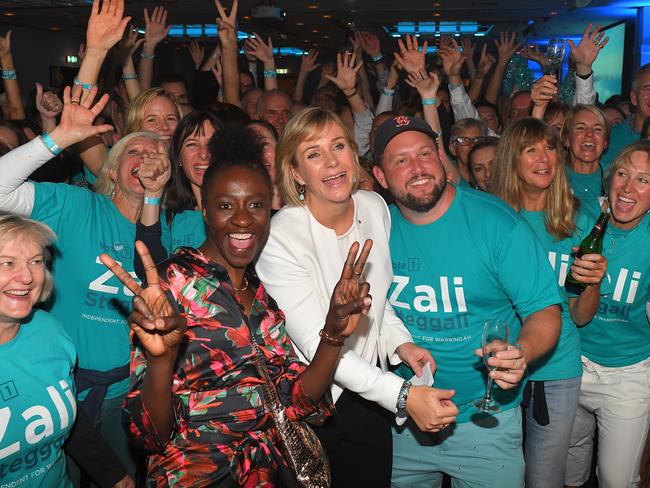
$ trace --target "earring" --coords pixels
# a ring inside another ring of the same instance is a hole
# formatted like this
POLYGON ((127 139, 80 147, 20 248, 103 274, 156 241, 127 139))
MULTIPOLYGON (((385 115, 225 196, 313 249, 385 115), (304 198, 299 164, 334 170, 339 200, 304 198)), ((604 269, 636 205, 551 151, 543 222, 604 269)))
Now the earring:
POLYGON ((305 185, 300 185, 298 192, 299 192, 299 196, 298 197, 301 202, 305 200, 305 185))

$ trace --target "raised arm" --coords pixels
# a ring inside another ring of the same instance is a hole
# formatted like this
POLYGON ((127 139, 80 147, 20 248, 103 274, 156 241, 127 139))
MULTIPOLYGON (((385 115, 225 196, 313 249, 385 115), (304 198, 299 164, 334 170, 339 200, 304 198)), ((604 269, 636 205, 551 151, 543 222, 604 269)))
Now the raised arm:
POLYGON ((385 81, 388 75, 388 68, 381 50, 380 42, 377 36, 367 31, 361 31, 361 46, 363 50, 370 58, 374 66, 378 82, 378 89, 382 89, 385 85, 385 81))
POLYGON ((494 71, 487 88, 484 99, 493 104, 497 104, 500 89, 506 68, 510 59, 521 45, 516 42, 516 32, 500 32, 500 40, 495 41, 498 52, 498 60, 494 71))
POLYGON ((26 118, 25 110, 23 105, 12 54, 11 49, 11 37, 12 31, 8 31, 4 37, 0 37, 0 63, 2 70, 2 74, 3 84, 6 96, 7 108, 6 118, 9 120, 22 120, 26 118))
MULTIPOLYGON (((364 66, 359 70, 357 86, 363 99, 368 107, 373 110, 375 104, 370 91, 370 85, 368 75, 364 66)), ((363 60, 363 54, 362 46, 363 42, 363 34, 359 31, 353 33, 351 39, 350 37, 354 52, 358 60, 363 60)))
POLYGON ((609 38, 605 37, 605 33, 599 24, 592 30, 591 22, 586 28, 577 47, 572 40, 566 40, 571 50, 570 55, 575 64, 575 78, 576 88, 574 95, 573 104, 581 103, 584 104, 594 104, 596 100, 596 94, 593 88, 593 72, 592 67, 600 52, 608 42, 609 38))
POLYGON ((304 92, 304 88, 308 75, 322 65, 316 62, 318 57, 318 51, 313 49, 306 54, 304 54, 301 58, 300 66, 297 79, 292 98, 293 101, 303 103, 304 92))
POLYGON ((485 44, 482 49, 478 67, 475 71, 475 75, 472 77, 468 94, 471 101, 475 104, 481 97, 481 93, 483 86, 484 80, 496 60, 493 55, 487 53, 487 44, 485 44))
POLYGON ((36 83, 36 107, 39 113, 41 121, 41 127, 43 132, 51 132, 56 126, 56 117, 63 111, 63 104, 59 98, 53 92, 49 91, 44 92, 43 87, 40 83, 36 83))
MULTIPOLYGON (((122 39, 124 31, 130 20, 130 16, 123 18, 124 8, 124 0, 117 0, 110 2, 103 2, 100 8, 100 0, 93 0, 91 15, 88 21, 86 36, 86 44, 85 55, 77 75, 75 83, 83 88, 83 97, 87 97, 90 89, 96 86, 100 70, 109 50, 122 39)), ((90 137, 80 143, 78 147, 81 159, 89 170, 95 175, 99 175, 106 153, 106 148, 100 137, 90 137)))
POLYGON ((150 89, 152 85, 155 55, 155 50, 158 44, 166 38, 171 27, 166 25, 168 12, 163 6, 156 6, 150 16, 147 9, 144 9, 145 27, 145 35, 143 48, 140 55, 141 59, 138 68, 140 85, 142 90, 150 89))
POLYGON ((205 51, 204 47, 199 44, 196 40, 191 40, 188 46, 188 50, 195 66, 195 70, 199 70, 203 62, 205 55, 205 51))
POLYGON ((144 39, 138 39, 138 31, 130 27, 125 30, 124 36, 118 45, 117 51, 122 70, 122 76, 129 101, 133 100, 142 90, 138 78, 133 60, 133 54, 144 41, 144 39))
POLYGON ((239 77, 238 58, 237 35, 236 22, 238 6, 238 0, 234 0, 228 16, 219 0, 214 0, 220 17, 217 18, 218 34, 222 49, 223 81, 223 91, 224 101, 241 107, 241 102, 239 90, 239 77))
POLYGON ((533 105, 532 117, 543 120, 545 112, 549 104, 558 92, 556 75, 544 75, 535 83, 531 91, 531 97, 533 105))
POLYGON ((273 52, 273 46, 271 37, 268 37, 266 44, 260 35, 253 33, 254 37, 246 39, 244 44, 246 53, 255 57, 263 63, 264 89, 265 91, 273 90, 278 88, 275 58, 273 52))
POLYGON ((111 129, 109 125, 93 126, 92 122, 108 102, 108 95, 104 95, 97 103, 93 105, 94 98, 97 91, 96 86, 91 90, 83 101, 79 101, 82 95, 81 87, 76 87, 71 99, 71 89, 67 86, 64 91, 64 107, 60 123, 50 133, 36 138, 30 142, 8 153, 0 159, 0 210, 25 215, 30 215, 34 205, 34 190, 33 183, 27 182, 29 175, 64 149, 88 137, 100 134, 111 129))

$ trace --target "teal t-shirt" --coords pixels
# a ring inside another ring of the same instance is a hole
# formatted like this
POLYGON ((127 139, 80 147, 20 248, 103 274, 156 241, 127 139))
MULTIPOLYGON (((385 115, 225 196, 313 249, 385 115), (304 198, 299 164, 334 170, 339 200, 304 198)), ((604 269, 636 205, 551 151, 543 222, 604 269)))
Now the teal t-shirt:
MULTIPOLYGON (((487 319, 504 319, 510 326, 510 343, 516 342, 522 324, 516 315, 524 318, 537 311, 561 302, 555 278, 546 256, 531 228, 522 218, 502 201, 487 193, 456 186, 456 194, 450 207, 442 217, 427 225, 415 225, 403 218, 397 207, 391 206, 391 251, 394 281, 389 293, 389 301, 412 335, 415 343, 427 348, 436 359, 435 387, 457 390, 453 400, 459 408, 458 422, 469 422, 478 411, 471 403, 485 394, 486 369, 474 350, 480 348, 483 325, 487 319)), ((516 407, 520 403, 523 383, 507 392, 494 385, 493 396, 504 410, 516 407)), ((403 365, 398 370, 404 378, 414 374, 403 365)))
MULTIPOLYGON (((167 249, 170 255, 177 247, 187 247, 198 248, 205 242, 206 238, 205 225, 201 210, 187 210, 174 215, 171 226, 171 247, 167 249)), ((166 215, 162 218, 166 220, 166 215)))
POLYGON ((650 325, 646 312, 646 304, 650 299, 650 214, 646 214, 638 226, 630 230, 621 230, 609 223, 604 240, 604 255, 608 260, 608 274, 611 279, 613 290, 611 294, 601 297, 599 309, 594 319, 587 325, 579 329, 583 354, 590 360, 607 367, 620 367, 634 364, 650 357, 650 325))
POLYGON ((609 146, 607 150, 602 156, 601 163, 605 171, 609 168, 617 156, 624 147, 640 139, 640 135, 632 129, 633 118, 632 120, 627 120, 622 123, 612 127, 610 137, 609 146))
POLYGON ((600 214, 600 206, 599 197, 603 194, 604 182, 604 172, 600 167, 596 172, 589 174, 583 174, 574 172, 569 166, 565 166, 565 171, 574 195, 580 201, 581 209, 596 217, 600 214))
POLYGON ((59 321, 47 312, 36 310, 26 323, 22 324, 16 336, 8 342, 0 345, 0 487, 23 487, 64 488, 73 487, 66 474, 66 461, 63 445, 68 437, 76 415, 76 407, 73 372, 76 356, 74 345, 59 321))
POLYGON ((571 237, 559 241, 545 229, 545 211, 534 212, 521 210, 520 214, 531 226, 540 241, 542 247, 547 253, 549 262, 556 275, 556 281, 562 301, 562 325, 561 334, 557 345, 553 352, 542 359, 529 370, 528 378, 537 381, 546 381, 568 379, 582 375, 582 368, 580 358, 580 339, 576 326, 570 317, 569 308, 569 296, 563 286, 572 261, 572 247, 579 245, 584 236, 590 232, 594 222, 594 218, 582 211, 576 215, 576 230, 571 237))
MULTIPOLYGON (((99 260, 100 253, 107 253, 117 260, 126 271, 135 277, 133 262, 134 254, 135 224, 126 219, 108 197, 86 189, 63 184, 35 183, 35 202, 31 217, 49 225, 58 236, 53 271, 55 291, 50 311, 63 323, 77 350, 80 367, 100 371, 107 371, 129 363, 130 356, 129 329, 126 320, 131 309, 132 294, 99 260)), ((126 394, 130 381, 126 379, 110 386, 106 398, 113 398, 126 394)), ((86 396, 81 391, 79 398, 86 396)))

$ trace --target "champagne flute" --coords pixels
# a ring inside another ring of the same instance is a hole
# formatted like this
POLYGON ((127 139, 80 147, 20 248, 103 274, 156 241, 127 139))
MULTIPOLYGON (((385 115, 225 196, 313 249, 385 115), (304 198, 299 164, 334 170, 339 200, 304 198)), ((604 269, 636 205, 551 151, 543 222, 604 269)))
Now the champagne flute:
POLYGON ((484 412, 495 413, 500 411, 498 404, 491 398, 491 391, 493 379, 488 373, 498 368, 488 364, 488 359, 496 355, 497 352, 507 350, 509 335, 509 328, 507 323, 501 320, 487 320, 484 325, 482 336, 482 348, 483 360, 488 372, 486 390, 484 397, 473 402, 474 406, 484 412))
POLYGON ((564 39, 558 38, 551 38, 548 43, 545 58, 545 64, 543 67, 544 74, 552 74, 556 72, 561 64, 565 53, 565 43, 564 39))

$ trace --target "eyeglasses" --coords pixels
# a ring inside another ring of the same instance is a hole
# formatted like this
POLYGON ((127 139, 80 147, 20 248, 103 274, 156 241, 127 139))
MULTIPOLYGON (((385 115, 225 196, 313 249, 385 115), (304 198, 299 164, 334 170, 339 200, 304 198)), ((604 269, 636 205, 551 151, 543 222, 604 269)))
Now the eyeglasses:
POLYGON ((484 138, 480 137, 473 137, 475 138, 467 137, 457 137, 457 138, 452 141, 452 142, 457 144, 461 146, 467 146, 472 145, 472 146, 480 142, 484 138))

